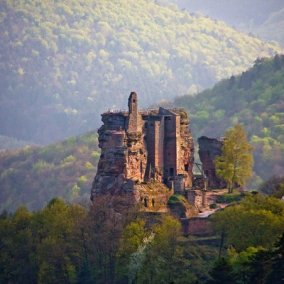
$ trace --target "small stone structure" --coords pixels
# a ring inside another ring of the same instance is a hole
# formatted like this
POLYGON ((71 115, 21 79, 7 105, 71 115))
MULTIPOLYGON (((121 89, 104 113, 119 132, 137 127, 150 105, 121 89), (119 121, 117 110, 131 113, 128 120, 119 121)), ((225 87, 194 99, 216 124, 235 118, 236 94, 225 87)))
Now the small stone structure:
POLYGON ((118 111, 106 112, 102 114, 102 118, 103 124, 98 131, 99 135, 99 146, 101 149, 101 154, 96 175, 92 185, 91 199, 95 200, 96 196, 107 193, 113 195, 118 193, 131 195, 135 201, 148 208, 153 207, 165 206, 168 198, 173 192, 183 194, 185 193, 185 188, 192 188, 193 175, 192 171, 194 159, 194 146, 192 137, 189 127, 189 119, 187 113, 182 109, 166 109, 161 107, 157 109, 141 111, 138 108, 138 98, 136 92, 131 92, 128 102, 128 111, 118 111), (149 185, 156 183, 154 188, 149 185))
POLYGON ((199 138, 198 137, 199 151, 198 151, 202 166, 203 172, 207 180, 209 189, 216 189, 225 188, 226 186, 226 182, 216 176, 215 163, 215 161, 216 157, 221 155, 222 151, 223 141, 222 139, 211 138, 205 137, 207 136, 203 136, 199 138))

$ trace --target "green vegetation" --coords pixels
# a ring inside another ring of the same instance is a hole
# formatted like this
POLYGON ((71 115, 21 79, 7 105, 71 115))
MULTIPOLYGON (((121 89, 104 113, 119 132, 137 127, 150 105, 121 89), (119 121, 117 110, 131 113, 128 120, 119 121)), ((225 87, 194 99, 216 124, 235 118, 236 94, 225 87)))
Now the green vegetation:
POLYGON ((252 148, 248 142, 245 131, 241 125, 237 124, 237 125, 230 129, 226 131, 224 139, 224 143, 222 149, 222 154, 216 158, 215 162, 216 168, 216 172, 218 176, 226 181, 228 188, 228 193, 232 193, 235 186, 244 186, 249 178, 252 176, 252 169, 253 163, 252 148))
POLYGON ((177 94, 194 93, 198 90, 211 86, 218 80, 241 72, 250 66, 257 57, 270 56, 282 50, 275 44, 263 42, 256 38, 237 31, 220 22, 179 10, 176 6, 167 4, 167 1, 142 0, 132 1, 91 0, 85 1, 70 0, 64 1, 3 0, 0 4, 0 28, 1 48, 0 71, 1 84, 0 105, 0 134, 38 143, 48 143, 92 129, 99 124, 99 113, 109 108, 125 106, 126 99, 130 91, 134 89, 140 94, 140 103, 145 106, 162 99, 170 99, 177 94))
POLYGON ((239 252, 251 247, 259 247, 268 248, 272 246, 282 234, 284 229, 284 203, 276 198, 270 197, 265 197, 259 194, 253 194, 246 197, 238 204, 227 207, 225 210, 217 212, 213 217, 213 222, 214 220, 216 230, 224 234, 225 236, 225 242, 227 246, 232 246, 239 252))
POLYGON ((208 271, 210 266, 217 254, 217 248, 193 243, 187 238, 181 236, 181 226, 177 220, 169 216, 158 216, 149 223, 134 211, 117 217, 109 207, 109 199, 102 199, 88 210, 80 206, 67 204, 59 199, 53 199, 46 207, 39 211, 32 213, 24 208, 20 208, 12 215, 1 215, 0 224, 1 255, 0 260, 0 283, 7 283, 97 283, 132 283, 172 283, 194 283, 198 280, 208 279, 208 271))
POLYGON ((171 196, 168 201, 168 204, 173 204, 182 202, 181 203, 187 202, 187 201, 183 195, 175 194, 171 196))
POLYGON ((59 143, 44 147, 28 147, 17 150, 0 152, 0 198, 1 202, 0 207, 0 211, 6 210, 11 211, 17 209, 20 205, 24 205, 33 210, 41 208, 50 200, 57 196, 64 198, 67 201, 78 201, 89 200, 92 179, 94 177, 99 156, 97 145, 97 136, 94 132, 90 132, 82 136, 73 137, 59 143))
POLYGON ((218 195, 216 199, 216 203, 225 203, 227 204, 235 202, 239 202, 245 195, 245 194, 239 192, 235 192, 233 193, 229 193, 222 195, 218 195))
POLYGON ((278 284, 283 283, 284 277, 284 233, 281 238, 276 242, 272 248, 267 249, 251 247, 239 253, 232 248, 228 250, 228 254, 225 258, 221 258, 217 260, 210 274, 211 278, 206 284, 221 283, 228 283, 245 284, 249 283, 278 284))
MULTIPOLYGON (((0 234, 1 246, 0 269, 0 283, 118 283, 195 283, 281 283, 283 278, 284 250, 284 234, 280 240, 284 225, 284 204, 277 199, 256 194, 246 197, 240 204, 231 206, 213 215, 213 223, 218 232, 226 239, 224 243, 212 235, 201 237, 182 237, 181 225, 178 220, 166 214, 151 215, 137 212, 135 208, 125 207, 122 215, 109 208, 109 196, 97 197, 95 205, 87 209, 78 205, 65 203, 62 199, 54 198, 40 211, 32 212, 21 206, 14 214, 1 213, 0 218, 0 234), (225 254, 221 246, 225 244, 228 249, 225 254)), ((119 199, 113 200, 117 205, 124 201, 119 199)))
POLYGON ((284 195, 284 176, 280 177, 274 176, 262 183, 258 189, 261 193, 268 195, 271 195, 277 198, 282 198, 284 195))
POLYGON ((210 279, 205 283, 235 283, 239 284, 256 283, 262 283, 266 284, 275 283, 283 283, 284 275, 284 203, 275 198, 265 196, 255 193, 246 197, 238 204, 232 205, 217 213, 213 217, 213 221, 215 228, 221 234, 220 253, 223 245, 227 248, 226 253, 216 261, 210 273, 210 279))
POLYGON ((186 107, 190 114, 191 120, 191 128, 195 137, 205 135, 214 137, 223 135, 226 129, 238 123, 242 124, 246 130, 248 134, 249 141, 254 148, 254 160, 255 182, 254 186, 256 189, 261 180, 265 180, 274 175, 281 175, 284 171, 284 138, 283 134, 284 126, 283 100, 284 80, 284 55, 276 56, 272 59, 258 59, 253 67, 239 76, 233 76, 229 79, 221 81, 212 88, 201 93, 195 97, 189 96, 185 96, 178 98, 174 101, 174 105, 186 107))
POLYGON ((168 207, 170 210, 171 214, 177 218, 186 218, 193 217, 198 215, 198 211, 196 207, 191 204, 190 205, 188 201, 183 195, 179 194, 173 194, 175 195, 171 195, 168 201, 168 207))

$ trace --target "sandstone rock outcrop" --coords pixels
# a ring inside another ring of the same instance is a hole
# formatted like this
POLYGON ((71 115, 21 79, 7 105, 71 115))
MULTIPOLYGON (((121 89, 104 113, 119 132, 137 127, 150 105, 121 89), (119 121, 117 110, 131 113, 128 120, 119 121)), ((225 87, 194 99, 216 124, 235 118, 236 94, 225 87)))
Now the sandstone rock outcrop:
POLYGON ((92 186, 91 199, 95 200, 96 196, 103 194, 128 194, 135 202, 140 204, 146 208, 152 208, 166 206, 167 199, 173 192, 178 193, 184 193, 186 188, 192 187, 194 154, 193 155, 194 148, 192 136, 189 127, 189 119, 187 113, 182 109, 167 109, 163 108, 141 111, 138 110, 138 98, 136 93, 131 92, 128 102, 128 111, 115 111, 103 113, 102 118, 103 124, 98 131, 99 135, 99 145, 101 152, 97 173, 92 186), (155 188, 149 185, 156 183, 155 188))
POLYGON ((206 176, 208 184, 208 187, 212 189, 221 188, 225 188, 227 183, 223 180, 217 177, 216 172, 215 165, 215 161, 216 157, 221 155, 222 153, 223 140, 219 139, 211 138, 205 137, 207 136, 203 136, 199 138, 198 137, 199 151, 198 151, 200 159, 202 163, 202 168, 205 176, 206 176))

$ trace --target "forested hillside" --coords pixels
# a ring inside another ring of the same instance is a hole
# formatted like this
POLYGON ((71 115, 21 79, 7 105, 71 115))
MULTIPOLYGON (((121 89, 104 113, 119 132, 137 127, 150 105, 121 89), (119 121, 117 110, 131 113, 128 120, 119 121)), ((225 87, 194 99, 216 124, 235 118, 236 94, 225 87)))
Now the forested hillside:
POLYGON ((70 138, 65 141, 45 147, 28 147, 18 150, 0 152, 0 213, 4 210, 13 211, 23 204, 32 210, 41 208, 54 197, 61 197, 68 201, 77 201, 77 202, 89 200, 91 183, 95 174, 99 155, 97 144, 97 135, 91 132, 82 136, 70 138))
POLYGON ((0 136, 0 151, 4 149, 15 149, 30 145, 34 144, 32 143, 27 141, 19 140, 14 138, 1 135, 0 136))
POLYGON ((1 40, 0 51, 0 134, 38 143, 46 143, 95 128, 99 123, 99 113, 108 108, 124 106, 129 92, 133 90, 138 91, 141 105, 145 106, 162 99, 169 99, 179 94, 192 93, 212 85, 218 80, 240 72, 248 68, 257 57, 269 56, 281 50, 277 45, 265 43, 254 37, 246 35, 228 27, 225 23, 219 22, 183 11, 165 1, 142 0, 132 1, 123 0, 119 1, 104 0, 82 1, 73 0, 63 1, 3 0, 0 4, 0 36, 1 40))
POLYGON ((233 26, 240 30, 244 31, 248 33, 251 32, 266 40, 276 40, 284 47, 284 26, 283 28, 284 20, 283 16, 284 10, 284 2, 281 0, 249 0, 251 1, 243 0, 217 0, 213 1, 209 0, 205 0, 201 1, 197 0, 169 0, 177 5, 182 9, 186 9, 191 12, 195 12, 204 15, 206 15, 212 18, 226 22, 228 25, 233 26))
POLYGON ((178 284, 249 283, 278 284, 283 283, 284 239, 283 231, 284 223, 284 203, 274 198, 259 195, 249 195, 240 202, 219 211, 213 218, 213 225, 216 233, 199 237, 195 236, 182 236, 180 221, 166 214, 156 215, 148 215, 129 210, 128 214, 115 215, 109 207, 109 200, 100 200, 99 206, 93 206, 89 209, 73 204, 68 204, 59 199, 54 199, 44 208, 36 212, 30 212, 24 208, 20 208, 13 214, 0 214, 1 255, 0 260, 0 282, 29 284, 34 283, 72 283, 76 284, 97 283, 174 283, 178 284))
POLYGON ((284 171, 284 64, 284 55, 276 56, 272 59, 261 59, 257 60, 252 68, 238 76, 233 76, 229 79, 221 81, 212 88, 204 91, 195 97, 189 96, 185 96, 175 99, 174 105, 186 107, 190 113, 192 130, 195 137, 206 135, 214 137, 223 135, 226 129, 239 122, 244 125, 254 149, 255 163, 254 168, 257 176, 266 179, 273 175, 283 175, 284 171))

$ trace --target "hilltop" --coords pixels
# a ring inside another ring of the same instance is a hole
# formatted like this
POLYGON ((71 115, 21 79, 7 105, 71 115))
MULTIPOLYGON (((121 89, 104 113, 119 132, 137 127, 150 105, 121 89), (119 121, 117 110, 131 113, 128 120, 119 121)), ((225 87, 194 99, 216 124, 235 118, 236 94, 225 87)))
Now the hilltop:
POLYGON ((283 16, 284 10, 284 4, 282 0, 249 0, 251 1, 243 0, 233 0, 229 1, 225 0, 216 0, 218 1, 205 0, 201 1, 197 0, 186 1, 188 0, 169 0, 172 2, 177 4, 181 9, 186 9, 191 12, 195 12, 202 15, 206 15, 214 19, 223 21, 229 25, 235 27, 239 30, 258 35, 261 38, 265 40, 273 40, 278 42, 284 47, 284 20, 283 16))
POLYGON ((283 175, 284 169, 284 83, 284 55, 268 59, 261 59, 257 60, 252 68, 238 76, 233 76, 229 79, 223 80, 210 89, 203 91, 195 97, 189 96, 184 96, 174 99, 174 105, 186 107, 190 113, 192 130, 195 137, 206 135, 214 137, 218 136, 222 136, 226 129, 239 122, 244 125, 249 137, 250 141, 254 147, 256 181, 259 183, 262 179, 266 180, 273 175, 283 175))
POLYGON ((265 43, 256 38, 237 31, 224 23, 183 11, 165 1, 140 0, 134 1, 113 1, 107 0, 85 1, 14 1, 3 0, 0 4, 0 34, 1 40, 0 55, 0 127, 2 135, 37 143, 48 143, 95 128, 99 123, 99 113, 107 108, 120 107, 130 90, 135 90, 142 95, 141 102, 145 106, 163 99, 171 99, 178 94, 192 93, 211 86, 220 79, 239 73, 251 66, 257 57, 270 56, 282 50, 275 44, 265 43))
POLYGON ((93 131, 78 137, 73 137, 61 142, 44 147, 28 146, 22 149, 5 151, 0 152, 0 213, 4 210, 11 211, 16 210, 19 206, 24 205, 31 210, 39 209, 46 205, 53 197, 61 197, 70 202, 75 201, 79 202, 89 200, 91 184, 96 168, 99 155, 97 144, 97 136, 93 131))

